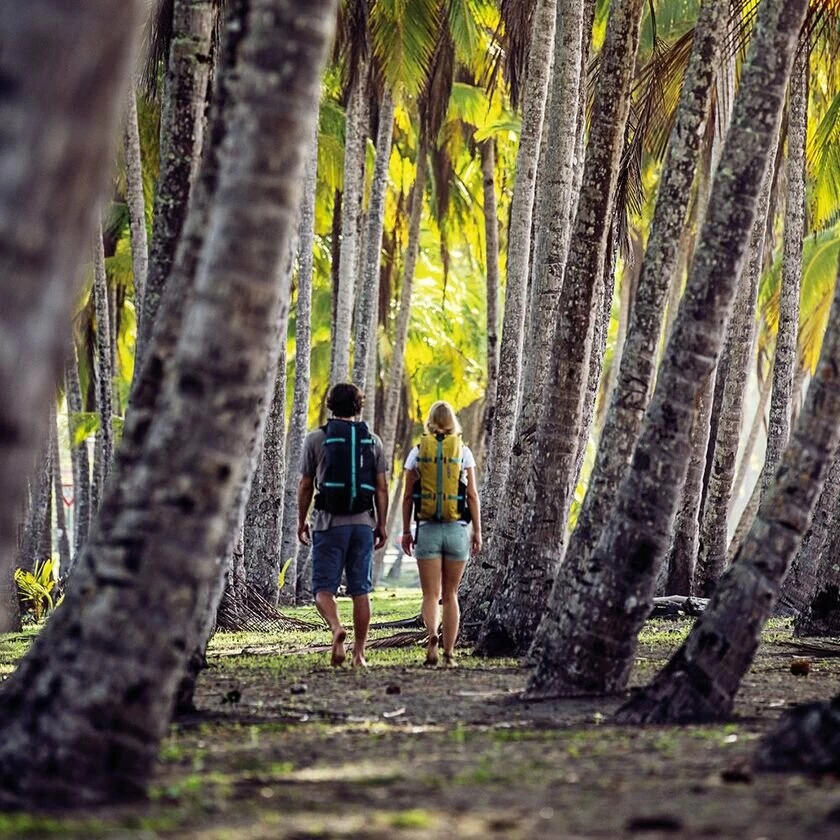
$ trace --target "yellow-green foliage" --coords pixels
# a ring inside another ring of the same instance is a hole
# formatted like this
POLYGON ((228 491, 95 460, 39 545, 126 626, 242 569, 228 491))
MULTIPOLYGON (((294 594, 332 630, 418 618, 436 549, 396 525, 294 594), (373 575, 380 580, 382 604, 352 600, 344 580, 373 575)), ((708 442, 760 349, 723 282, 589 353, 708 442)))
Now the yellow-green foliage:
POLYGON ((36 563, 34 572, 16 568, 15 579, 22 600, 28 602, 36 620, 39 621, 55 606, 52 595, 56 582, 54 573, 56 562, 52 557, 40 563, 36 563))

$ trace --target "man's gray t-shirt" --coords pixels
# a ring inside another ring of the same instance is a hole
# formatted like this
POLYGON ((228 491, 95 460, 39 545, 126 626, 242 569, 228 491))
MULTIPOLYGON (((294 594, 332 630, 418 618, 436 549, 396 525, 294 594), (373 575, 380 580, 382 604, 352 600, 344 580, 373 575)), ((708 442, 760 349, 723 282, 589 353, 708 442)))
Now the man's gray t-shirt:
MULTIPOLYGON (((304 443, 300 471, 303 476, 314 478, 316 490, 323 481, 326 470, 323 444, 326 437, 324 430, 319 428, 307 434, 304 443)), ((313 531, 322 531, 345 525, 367 525, 376 528, 376 519, 374 511, 355 514, 333 514, 326 511, 318 510, 313 507, 310 514, 311 527, 313 531)), ((387 472, 382 440, 375 434, 370 434, 374 441, 375 467, 377 474, 387 472)))

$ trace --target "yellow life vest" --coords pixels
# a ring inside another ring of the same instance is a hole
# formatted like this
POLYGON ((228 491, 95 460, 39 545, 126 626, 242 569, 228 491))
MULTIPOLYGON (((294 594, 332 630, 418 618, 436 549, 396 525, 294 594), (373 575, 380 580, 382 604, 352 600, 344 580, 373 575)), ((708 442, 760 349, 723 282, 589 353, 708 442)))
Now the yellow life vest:
POLYGON ((464 519, 466 507, 466 485, 463 479, 463 446, 460 434, 440 435, 424 434, 420 441, 417 468, 419 479, 415 484, 414 492, 415 514, 417 520, 450 522, 464 519))

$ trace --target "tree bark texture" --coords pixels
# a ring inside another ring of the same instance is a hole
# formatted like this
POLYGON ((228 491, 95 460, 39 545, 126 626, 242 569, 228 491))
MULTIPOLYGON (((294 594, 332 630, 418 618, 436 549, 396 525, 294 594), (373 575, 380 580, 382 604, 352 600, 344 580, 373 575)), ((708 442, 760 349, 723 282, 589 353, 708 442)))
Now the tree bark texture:
POLYGON ((497 398, 500 359, 499 336, 499 225, 497 207, 495 175, 496 162, 495 142, 492 138, 482 142, 479 147, 481 159, 483 192, 483 211, 485 230, 486 308, 487 338, 486 342, 487 364, 487 385, 485 394, 484 437, 481 449, 490 450, 493 428, 495 424, 495 410, 497 398))
POLYGON ((171 272, 189 204, 193 174, 199 157, 209 76, 211 45, 215 14, 213 0, 173 0, 173 30, 164 85, 161 112, 161 139, 160 172, 155 196, 150 257, 143 297, 143 311, 139 324, 136 353, 136 370, 140 369, 154 326, 164 289, 171 272))
POLYGON ((337 300, 333 315, 334 335, 331 351, 330 386, 346 381, 350 375, 350 352, 351 332, 354 304, 356 268, 358 257, 364 186, 365 160, 368 108, 365 89, 367 76, 366 68, 358 69, 350 91, 346 113, 344 172, 344 186, 341 205, 341 229, 337 300))
POLYGON ((483 520, 488 541, 495 524, 500 500, 504 498, 505 484, 514 440, 519 387, 522 365, 528 285, 531 235, 538 164, 549 86, 558 10, 557 0, 537 0, 534 10, 527 74, 523 103, 522 124, 516 162, 516 171, 509 219, 504 314, 497 391, 501 397, 496 407, 494 425, 487 454, 482 491, 483 520))
POLYGON ((624 705, 617 715, 621 721, 666 723, 720 720, 731 714, 737 690, 754 657, 764 625, 772 613, 785 574, 807 530, 840 438, 840 283, 835 292, 831 318, 817 371, 809 388, 805 411, 785 452, 774 483, 762 505, 738 557, 720 581, 708 605, 685 642, 649 686, 624 705))
POLYGON ((408 228, 408 238, 404 259, 403 275, 391 362, 386 387, 382 437, 387 468, 391 470, 394 454, 401 392, 403 383, 404 364, 411 310, 411 301, 414 277, 419 250, 420 229, 424 204, 428 145, 427 130, 421 124, 417 153, 417 171, 411 197, 408 228))
POLYGON ((113 358, 111 350, 111 328, 109 310, 108 291, 102 230, 100 226, 94 239, 94 282, 93 289, 96 317, 96 389, 99 424, 96 434, 98 444, 94 466, 94 472, 97 489, 96 497, 100 505, 104 494, 104 489, 110 473, 114 456, 113 399, 113 358))
POLYGON ((20 555, 16 565, 25 570, 32 572, 38 564, 49 558, 50 546, 44 544, 44 536, 46 524, 50 517, 50 502, 53 486, 52 449, 48 423, 45 427, 47 432, 33 470, 30 470, 30 501, 23 527, 20 548, 20 555))
POLYGON ((778 612, 795 616, 807 612, 818 586, 818 574, 824 578, 823 569, 831 569, 837 565, 836 556, 825 551, 831 544, 830 534, 836 530, 838 507, 840 499, 840 460, 835 453, 809 527, 784 582, 778 605, 778 612))
POLYGON ((728 525, 735 475, 735 467, 743 420, 744 399, 754 346, 757 295, 763 261, 771 179, 768 172, 760 199, 759 208, 753 228, 748 262, 742 275, 727 336, 727 342, 718 375, 725 371, 720 410, 717 420, 716 439, 710 443, 713 454, 700 526, 695 591, 704 597, 709 597, 726 566, 728 543, 728 525))
POLYGON ((133 88, 129 95, 123 138, 126 178, 126 202, 129 219, 135 310, 139 332, 142 319, 143 302, 149 258, 147 237, 140 138, 139 131, 136 92, 133 88))
POLYGON ((311 348, 311 302, 314 258, 315 214, 318 138, 316 132, 312 139, 311 153, 306 170, 300 223, 295 330, 295 373, 293 403, 286 440, 286 470, 284 494, 283 529, 280 552, 281 566, 291 559, 287 580, 292 588, 293 597, 284 601, 295 602, 298 546, 297 533, 297 491, 302 453, 308 418, 311 348))
MULTIPOLYGON (((582 50, 583 10, 578 2, 564 0, 558 5, 550 101, 546 113, 548 123, 546 135, 556 141, 546 144, 545 162, 540 179, 540 204, 536 207, 537 221, 533 231, 543 231, 544 246, 535 248, 536 262, 532 267, 534 307, 529 328, 531 335, 538 335, 524 361, 524 374, 517 374, 518 388, 511 393, 504 380, 505 332, 503 328, 497 404, 491 448, 501 451, 500 435, 503 424, 509 420, 513 423, 513 445, 509 444, 504 457, 510 463, 503 467, 504 487, 495 487, 496 499, 509 487, 505 504, 492 513, 487 498, 493 480, 486 472, 483 487, 484 521, 486 525, 485 548, 466 568, 464 582, 464 636, 468 638, 484 621, 504 564, 504 545, 515 537, 523 516, 526 483, 532 460, 534 436, 548 374, 548 364, 558 308, 569 235, 577 132, 584 130, 577 120, 583 58, 582 50), (514 414, 506 419, 501 404, 512 402, 514 414)), ((509 305, 506 292, 505 319, 509 305)))
POLYGON ((787 189, 784 230, 782 275, 777 336, 765 463, 761 478, 762 500, 766 494, 774 477, 789 436, 798 339, 800 293, 802 269, 802 246, 804 237, 805 143, 807 130, 808 50, 803 48, 799 53, 791 76, 788 115, 787 189))
POLYGON ((354 342, 353 382, 366 393, 366 405, 375 406, 375 376, 372 382, 367 383, 372 354, 375 359, 380 270, 386 196, 393 130, 395 103, 394 94, 386 88, 380 107, 376 146, 376 153, 370 201, 366 222, 366 232, 362 257, 361 285, 358 294, 358 306, 354 342))
POLYGON ((532 641, 562 555, 566 523, 573 495, 595 320, 601 318, 598 287, 602 282, 620 158, 623 150, 629 106, 629 95, 638 44, 643 0, 626 0, 611 7, 605 43, 601 53, 602 70, 596 94, 582 184, 563 282, 563 294, 553 346, 551 372, 537 426, 532 474, 524 509, 524 522, 514 541, 507 541, 503 576, 480 635, 477 650, 488 655, 505 651, 526 652, 532 641))
POLYGON ((0 385, 3 393, 16 395, 0 407, 0 426, 4 431, 0 448, 0 632, 20 626, 11 570, 17 541, 17 513, 45 426, 32 423, 32 417, 44 417, 60 374, 80 259, 93 234, 97 200, 105 186, 110 141, 119 122, 115 94, 122 90, 131 56, 133 28, 137 22, 139 2, 125 3, 118 21, 113 20, 112 5, 104 0, 80 0, 71 7, 55 0, 35 0, 24 5, 6 4, 0 9, 0 51, 3 55, 4 94, 0 107, 4 141, 0 145, 0 168, 15 175, 1 179, 0 192, 0 277, 3 283, 0 316, 0 385))
POLYGON ((806 0, 765 0, 759 11, 730 128, 683 299, 635 451, 618 493, 615 509, 585 567, 566 562, 561 570, 550 601, 540 660, 527 689, 533 695, 599 693, 623 689, 633 663, 638 631, 650 610, 657 573, 667 549, 679 495, 674 491, 684 483, 690 453, 690 433, 702 384, 711 376, 721 350, 727 320, 746 253, 761 188, 772 155, 797 38, 804 18, 806 0))
POLYGON ((44 801, 75 805, 138 796, 146 784, 170 716, 175 690, 192 644, 191 621, 217 576, 217 553, 246 464, 243 454, 255 433, 254 410, 264 400, 277 357, 275 330, 281 302, 277 268, 286 255, 298 204, 305 149, 312 133, 320 91, 320 75, 335 16, 335 4, 326 0, 250 0, 237 30, 241 38, 231 87, 235 97, 210 220, 196 276, 194 302, 187 313, 171 371, 165 382, 159 411, 148 427, 132 430, 143 451, 139 469, 122 471, 105 503, 97 532, 92 536, 64 602, 0 693, 0 778, 6 801, 44 801))
MULTIPOLYGON (((91 518, 90 479, 90 467, 88 453, 88 445, 86 439, 77 444, 74 440, 74 428, 73 417, 81 414, 83 407, 75 342, 71 341, 70 355, 65 363, 65 390, 67 406, 69 443, 73 474, 74 526, 73 555, 73 563, 78 552, 87 540, 91 518)), ((65 576, 72 568, 72 561, 68 568, 61 570, 65 576)))
MULTIPOLYGON (((772 377, 768 374, 761 380, 759 374, 759 395, 758 404, 751 423, 749 432, 742 451, 734 486, 735 492, 739 493, 746 489, 745 484, 746 476, 750 466, 758 437, 764 424, 767 406, 772 388, 772 377)), ((743 534, 738 543, 739 546, 743 538, 743 534)))

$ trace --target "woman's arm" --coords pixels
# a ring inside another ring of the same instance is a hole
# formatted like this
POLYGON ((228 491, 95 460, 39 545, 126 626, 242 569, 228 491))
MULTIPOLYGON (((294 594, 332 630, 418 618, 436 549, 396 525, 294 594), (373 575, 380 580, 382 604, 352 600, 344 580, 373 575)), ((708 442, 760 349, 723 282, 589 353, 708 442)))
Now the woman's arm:
POLYGON ((419 473, 415 470, 406 470, 404 477, 404 490, 402 506, 403 520, 403 531, 401 539, 402 550, 410 557, 412 554, 413 541, 411 533, 411 519, 413 504, 413 492, 415 481, 419 480, 419 473))
POLYGON ((474 556, 480 552, 482 545, 482 536, 480 502, 477 490, 477 486, 476 471, 474 467, 466 468, 467 482, 467 504, 472 523, 472 539, 471 552, 474 556))

